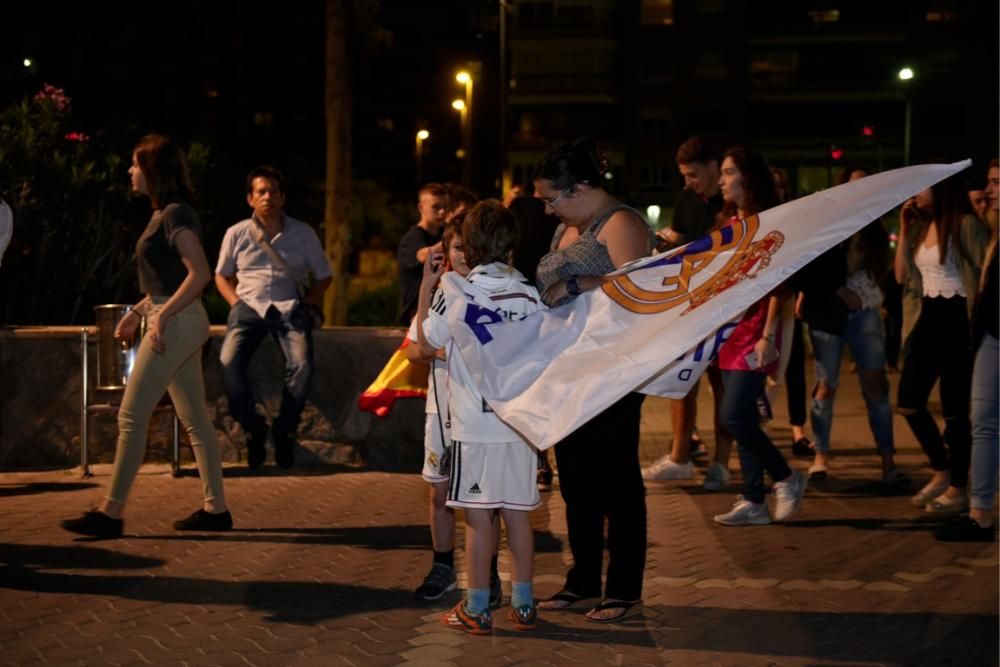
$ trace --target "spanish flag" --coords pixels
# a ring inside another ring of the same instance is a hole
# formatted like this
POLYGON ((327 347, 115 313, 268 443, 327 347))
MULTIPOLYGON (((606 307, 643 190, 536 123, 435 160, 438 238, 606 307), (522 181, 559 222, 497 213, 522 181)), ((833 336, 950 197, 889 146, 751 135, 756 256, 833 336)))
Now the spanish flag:
POLYGON ((411 363, 406 357, 404 349, 412 343, 408 338, 404 338, 403 342, 393 354, 377 377, 358 399, 358 405, 361 410, 371 412, 381 418, 386 418, 396 399, 413 397, 426 399, 428 383, 429 367, 426 363, 411 363))

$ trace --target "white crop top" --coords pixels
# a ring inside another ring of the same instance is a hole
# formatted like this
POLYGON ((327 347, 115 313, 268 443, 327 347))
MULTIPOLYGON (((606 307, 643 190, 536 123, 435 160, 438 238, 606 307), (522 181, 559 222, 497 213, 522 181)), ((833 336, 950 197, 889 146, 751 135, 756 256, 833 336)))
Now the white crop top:
POLYGON ((954 256, 952 243, 950 245, 943 264, 939 262, 939 249, 936 245, 928 248, 922 242, 918 247, 915 259, 915 263, 921 275, 923 292, 924 297, 939 297, 968 296, 962 282, 954 256))

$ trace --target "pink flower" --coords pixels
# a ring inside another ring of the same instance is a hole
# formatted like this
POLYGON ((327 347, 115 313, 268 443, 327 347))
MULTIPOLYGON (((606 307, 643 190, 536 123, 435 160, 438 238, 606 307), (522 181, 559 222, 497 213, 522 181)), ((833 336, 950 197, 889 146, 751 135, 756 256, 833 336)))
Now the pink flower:
POLYGON ((38 93, 34 96, 33 101, 38 104, 42 104, 49 101, 58 112, 68 112, 70 108, 71 99, 65 95, 65 90, 46 83, 38 93))

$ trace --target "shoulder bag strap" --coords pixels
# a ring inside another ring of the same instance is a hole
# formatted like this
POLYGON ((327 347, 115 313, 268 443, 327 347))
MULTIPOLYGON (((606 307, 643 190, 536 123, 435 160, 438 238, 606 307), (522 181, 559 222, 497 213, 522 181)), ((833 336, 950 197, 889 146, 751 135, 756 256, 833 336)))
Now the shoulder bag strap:
POLYGON ((305 286, 296 276, 287 262, 274 248, 268 239, 260 222, 254 217, 252 219, 251 235, 255 241, 268 255, 275 264, 280 269, 290 276, 296 285, 300 298, 304 298, 305 292, 305 286))

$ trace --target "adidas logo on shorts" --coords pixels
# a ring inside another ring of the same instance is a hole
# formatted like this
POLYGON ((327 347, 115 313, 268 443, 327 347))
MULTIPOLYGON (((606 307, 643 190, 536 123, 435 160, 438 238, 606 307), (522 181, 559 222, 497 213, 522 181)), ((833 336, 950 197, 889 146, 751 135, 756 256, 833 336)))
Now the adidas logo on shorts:
POLYGON ((481 492, 480 487, 479 489, 478 484, 474 484, 468 491, 468 493, 473 494, 480 494, 481 492))

